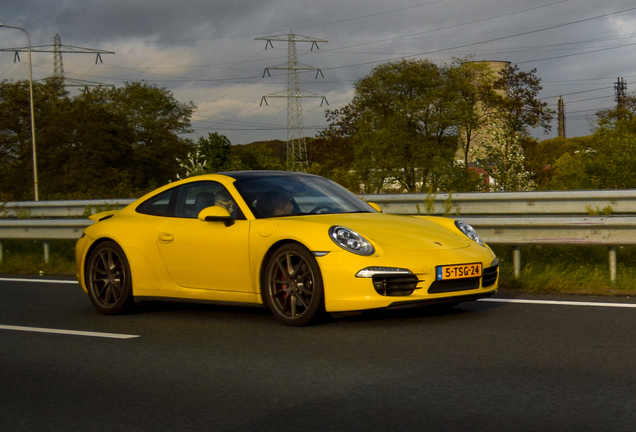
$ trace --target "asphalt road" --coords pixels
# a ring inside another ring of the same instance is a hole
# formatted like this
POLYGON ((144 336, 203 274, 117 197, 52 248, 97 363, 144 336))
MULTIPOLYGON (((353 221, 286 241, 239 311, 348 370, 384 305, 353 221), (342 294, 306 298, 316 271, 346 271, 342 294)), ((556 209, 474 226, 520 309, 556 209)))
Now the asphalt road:
POLYGON ((564 301, 636 303, 636 299, 533 296, 540 303, 509 303, 505 292, 496 301, 465 303, 446 311, 421 308, 403 311, 380 311, 335 320, 310 328, 289 328, 278 323, 265 309, 173 304, 146 304, 133 314, 119 317, 100 316, 77 284, 49 282, 20 282, 0 279, 0 431, 466 431, 635 431, 636 423, 636 308, 570 303, 564 301), (54 333, 50 331, 76 331, 89 333, 54 333))

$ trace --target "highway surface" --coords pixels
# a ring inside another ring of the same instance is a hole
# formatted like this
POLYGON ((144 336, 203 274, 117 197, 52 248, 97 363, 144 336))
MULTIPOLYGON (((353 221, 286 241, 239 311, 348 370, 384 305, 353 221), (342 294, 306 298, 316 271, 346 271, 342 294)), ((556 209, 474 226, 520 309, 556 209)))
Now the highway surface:
POLYGON ((490 301, 465 303, 448 310, 424 308, 399 311, 380 311, 336 319, 307 329, 281 326, 265 309, 178 304, 146 304, 130 315, 112 317, 99 315, 76 283, 32 277, 29 281, 0 276, 0 431, 401 431, 636 431, 636 299, 576 296, 526 296, 503 292, 490 301))

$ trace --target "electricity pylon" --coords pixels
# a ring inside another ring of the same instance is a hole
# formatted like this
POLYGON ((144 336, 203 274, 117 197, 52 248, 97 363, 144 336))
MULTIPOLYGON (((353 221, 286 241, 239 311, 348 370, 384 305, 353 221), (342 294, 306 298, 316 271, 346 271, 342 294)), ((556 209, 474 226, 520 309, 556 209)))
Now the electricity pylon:
POLYGON ((566 137, 566 119, 565 104, 564 100, 561 95, 558 99, 558 136, 564 138, 566 137))
POLYGON ((322 103, 328 103, 325 97, 312 92, 302 91, 299 78, 299 71, 316 71, 316 77, 323 76, 322 71, 318 68, 298 63, 296 47, 296 42, 312 42, 311 51, 315 47, 319 49, 318 42, 326 43, 327 40, 312 38, 307 36, 297 35, 290 31, 290 34, 256 38, 256 40, 266 40, 266 50, 268 46, 273 48, 272 41, 286 41, 288 45, 288 60, 287 64, 269 67, 264 70, 263 77, 267 74, 271 77, 270 70, 287 70, 288 85, 285 91, 263 96, 260 103, 268 105, 267 98, 287 98, 287 152, 286 169, 292 171, 303 171, 308 164, 306 140, 304 134, 302 103, 302 98, 320 98, 322 103))
POLYGON ((63 80, 64 78, 64 72, 62 54, 62 48, 61 39, 59 35, 60 34, 56 34, 54 38, 54 76, 63 80))
POLYGON ((627 86, 627 83, 624 78, 619 77, 614 85, 615 95, 615 99, 617 103, 617 108, 623 108, 625 103, 627 86))
MULTIPOLYGON (((115 54, 115 52, 103 50, 66 45, 62 45, 60 36, 57 33, 54 38, 54 45, 40 45, 31 47, 31 52, 40 52, 53 53, 54 57, 54 70, 53 76, 62 80, 66 86, 86 87, 95 86, 101 86, 105 84, 81 80, 69 79, 64 78, 64 70, 63 66, 62 53, 85 54, 96 54, 95 64, 102 61, 101 54, 115 54)), ((5 51, 14 52, 14 62, 20 61, 19 53, 28 51, 27 47, 21 47, 19 48, 12 48, 0 49, 0 51, 5 51)))

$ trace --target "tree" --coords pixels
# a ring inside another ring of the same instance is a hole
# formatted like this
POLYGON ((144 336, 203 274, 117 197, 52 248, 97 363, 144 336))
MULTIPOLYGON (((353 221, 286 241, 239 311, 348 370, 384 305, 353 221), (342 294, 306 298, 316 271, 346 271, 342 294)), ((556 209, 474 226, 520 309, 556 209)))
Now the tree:
POLYGON ((584 164, 582 153, 578 152, 574 154, 565 153, 555 161, 551 168, 551 176, 547 183, 547 189, 556 190, 574 190, 589 189, 591 185, 583 168, 584 164))
MULTIPOLYGON (((12 83, 4 81, 0 86, 0 188, 1 194, 13 199, 33 199, 33 154, 28 80, 12 83)), ((40 180, 39 185, 40 196, 45 196, 50 185, 47 179, 48 174, 61 166, 63 159, 59 149, 65 147, 70 137, 69 132, 65 127, 70 101, 60 79, 50 78, 41 83, 34 83, 33 87, 36 133, 36 148, 38 159, 38 176, 40 180)))
POLYGON ((232 146, 232 157, 236 164, 234 169, 257 170, 285 170, 286 145, 285 141, 275 140, 273 141, 258 142, 244 145, 238 145, 232 146))
POLYGON ((209 133, 207 137, 200 137, 196 143, 196 147, 193 152, 189 152, 185 160, 177 159, 183 171, 179 176, 185 178, 203 174, 240 169, 241 165, 240 159, 232 153, 232 146, 230 141, 227 137, 216 132, 209 133))
POLYGON ((517 65, 503 68, 493 87, 500 91, 498 100, 494 102, 497 114, 497 118, 500 122, 507 139, 514 141, 520 136, 529 136, 532 128, 542 127, 547 134, 551 129, 551 122, 555 112, 548 107, 548 103, 538 99, 538 94, 542 90, 541 81, 536 75, 536 68, 528 72, 521 71, 517 65))
POLYGON ((456 127, 454 105, 459 93, 449 93, 447 86, 447 67, 441 68, 426 60, 404 60, 384 64, 376 67, 371 74, 357 81, 354 86, 354 97, 351 103, 340 109, 327 111, 330 127, 321 134, 322 138, 349 138, 353 147, 354 157, 352 168, 358 175, 366 193, 380 192, 387 184, 394 184, 399 190, 418 192, 427 189, 435 159, 452 160, 456 150, 456 127))
POLYGON ((133 161, 137 168, 133 174, 133 184, 143 188, 153 188, 166 183, 175 178, 179 168, 177 158, 185 158, 193 146, 190 140, 180 137, 180 135, 190 132, 190 119, 195 108, 191 103, 185 104, 178 102, 167 89, 161 88, 143 83, 126 83, 124 87, 108 89, 99 88, 85 91, 86 95, 100 100, 108 112, 123 116, 129 129, 132 133, 133 161))
MULTIPOLYGON (((567 154, 571 157, 580 152, 590 148, 592 137, 580 137, 568 138, 558 137, 541 141, 535 139, 530 137, 522 138, 521 143, 525 158, 525 164, 527 171, 534 172, 534 181, 538 189, 545 189, 554 188, 552 182, 552 178, 555 173, 555 164, 559 159, 567 154)), ((560 185, 557 189, 564 189, 560 185)))
POLYGON ((590 181, 590 186, 595 189, 621 189, 636 188, 636 133, 617 132, 616 133, 598 134, 598 140, 594 147, 584 154, 584 171, 590 181))
POLYGON ((552 175, 546 186, 552 189, 619 189, 636 188, 636 141, 636 135, 612 130, 598 132, 590 137, 588 146, 576 151, 572 154, 566 153, 557 160, 552 169, 552 175))
POLYGON ((636 129, 636 96, 630 95, 621 99, 615 108, 597 111, 597 125, 594 135, 587 137, 573 154, 565 154, 554 163, 553 175, 547 186, 556 189, 619 189, 636 187, 636 129))
POLYGON ((321 136, 308 142, 308 156, 311 163, 308 168, 307 172, 327 177, 350 190, 356 192, 360 192, 360 181, 355 171, 351 169, 354 159, 354 151, 350 138, 332 136, 334 137, 321 136))
MULTIPOLYGON (((105 198, 137 195, 174 179, 178 171, 177 157, 185 157, 192 146, 191 141, 180 136, 189 131, 193 105, 179 103, 167 90, 139 83, 128 83, 122 88, 102 88, 86 89, 75 97, 69 97, 60 79, 50 78, 41 83, 34 83, 34 88, 39 187, 42 199, 79 198, 105 198)), ((0 84, 0 195, 2 200, 32 199, 33 195, 30 113, 27 82, 7 83, 0 84)))
POLYGON ((32 157, 27 158, 31 153, 29 144, 31 140, 29 105, 28 82, 18 84, 14 84, 3 81, 0 87, 0 196, 3 201, 30 196, 26 199, 33 199, 33 189, 26 190, 31 182, 26 181, 26 177, 22 176, 22 172, 32 173, 32 169, 28 165, 28 160, 32 161, 32 157))
POLYGON ((355 146, 360 114, 352 103, 333 110, 327 110, 326 115, 328 126, 308 148, 308 154, 311 162, 308 171, 325 176, 345 186, 357 193, 377 189, 371 185, 376 183, 381 191, 385 178, 383 173, 374 165, 367 167, 357 161, 359 154, 355 146))
POLYGON ((488 129, 489 135, 488 139, 484 142, 484 150, 482 158, 478 158, 478 163, 483 167, 488 167, 490 176, 495 179, 498 190, 515 191, 533 190, 535 185, 532 179, 534 173, 527 171, 525 164, 525 160, 522 148, 519 142, 510 142, 510 138, 503 129, 492 126, 488 129))
POLYGON ((107 198, 127 197, 131 195, 135 189, 144 189, 141 185, 135 183, 137 167, 134 162, 134 135, 123 113, 114 112, 93 93, 84 93, 74 97, 65 113, 66 119, 64 127, 70 135, 67 140, 56 142, 49 152, 55 151, 57 162, 52 165, 50 170, 46 169, 42 177, 48 199, 100 197, 107 198))
POLYGON ((636 134, 636 95, 629 95, 621 98, 620 102, 616 107, 611 109, 601 110, 596 113, 596 132, 606 133, 613 132, 628 134, 636 134))

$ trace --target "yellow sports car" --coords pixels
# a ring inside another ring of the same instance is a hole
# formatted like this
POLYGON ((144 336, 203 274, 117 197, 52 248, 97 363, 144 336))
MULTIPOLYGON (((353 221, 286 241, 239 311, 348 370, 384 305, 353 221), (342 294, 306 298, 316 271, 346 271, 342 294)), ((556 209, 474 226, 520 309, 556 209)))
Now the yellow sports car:
POLYGON ((498 259, 470 225, 447 218, 382 214, 377 205, 365 202, 352 193, 326 178, 296 172, 246 171, 198 176, 169 184, 139 199, 121 210, 99 213, 90 217, 97 222, 85 230, 76 247, 77 278, 97 309, 106 314, 122 313, 139 301, 176 299, 216 303, 266 305, 279 320, 288 325, 304 325, 327 313, 359 311, 375 308, 390 308, 437 302, 456 303, 492 295, 496 292, 498 279, 498 259))

